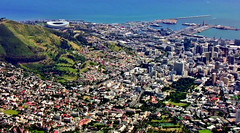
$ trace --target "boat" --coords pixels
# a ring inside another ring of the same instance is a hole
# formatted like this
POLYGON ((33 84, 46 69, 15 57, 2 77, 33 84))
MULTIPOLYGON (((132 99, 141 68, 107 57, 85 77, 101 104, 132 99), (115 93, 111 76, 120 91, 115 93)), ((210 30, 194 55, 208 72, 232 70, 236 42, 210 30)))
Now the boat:
POLYGON ((196 26, 198 24, 192 23, 184 23, 181 25, 190 26, 196 26))
POLYGON ((173 19, 165 19, 167 20, 163 20, 162 23, 167 24, 176 24, 177 22, 177 20, 173 19))
POLYGON ((149 26, 156 27, 161 27, 161 25, 157 24, 152 24, 149 26))

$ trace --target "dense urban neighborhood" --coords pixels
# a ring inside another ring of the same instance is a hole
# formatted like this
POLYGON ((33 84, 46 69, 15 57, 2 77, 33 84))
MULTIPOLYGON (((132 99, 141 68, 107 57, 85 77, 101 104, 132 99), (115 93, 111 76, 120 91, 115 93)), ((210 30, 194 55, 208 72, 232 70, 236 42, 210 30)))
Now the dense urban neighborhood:
MULTIPOLYGON (((49 27, 68 35, 65 39, 77 38, 81 43, 81 48, 73 51, 83 58, 80 62, 72 62, 69 55, 65 62, 60 64, 62 69, 70 64, 69 74, 77 73, 78 77, 71 80, 74 84, 62 82, 57 78, 63 71, 44 72, 51 78, 41 78, 38 72, 23 68, 25 62, 12 65, 11 62, 0 62, 0 132, 26 133, 31 132, 50 132, 54 133, 73 132, 122 133, 120 132, 139 133, 171 132, 182 133, 194 132, 207 133, 227 132, 231 133, 240 132, 240 40, 227 40, 219 38, 209 38, 195 34, 202 31, 217 26, 205 24, 192 24, 181 30, 177 31, 160 27, 162 23, 175 23, 175 20, 158 20, 149 22, 131 22, 120 24, 106 24, 77 21, 70 21, 68 27, 49 27)), ((45 20, 29 21, 20 22, 26 25, 39 25, 48 27, 45 20)))

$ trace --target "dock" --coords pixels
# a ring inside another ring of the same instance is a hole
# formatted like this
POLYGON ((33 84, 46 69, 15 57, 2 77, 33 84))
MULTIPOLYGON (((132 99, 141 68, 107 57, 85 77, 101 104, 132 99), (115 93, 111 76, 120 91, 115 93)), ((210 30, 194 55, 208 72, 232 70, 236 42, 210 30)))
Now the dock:
POLYGON ((153 21, 156 23, 160 23, 171 24, 175 24, 179 21, 177 20, 183 19, 198 18, 206 17, 210 17, 212 15, 198 15, 200 16, 195 16, 181 17, 176 18, 164 19, 160 19, 153 21))
POLYGON ((236 28, 229 26, 217 25, 212 28, 223 30, 229 30, 240 31, 240 29, 238 28, 236 28))
POLYGON ((178 31, 168 36, 167 38, 169 38, 181 35, 183 34, 184 35, 193 36, 197 33, 199 33, 212 28, 215 26, 213 25, 195 25, 197 26, 188 27, 184 29, 178 31))

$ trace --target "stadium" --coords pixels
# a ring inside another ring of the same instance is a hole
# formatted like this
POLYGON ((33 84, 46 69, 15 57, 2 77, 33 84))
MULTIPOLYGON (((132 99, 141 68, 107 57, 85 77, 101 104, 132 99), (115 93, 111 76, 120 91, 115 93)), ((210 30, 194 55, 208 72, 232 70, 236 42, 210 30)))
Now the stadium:
POLYGON ((47 27, 54 28, 64 28, 69 26, 69 22, 68 22, 64 20, 59 20, 61 21, 51 21, 47 22, 47 27))

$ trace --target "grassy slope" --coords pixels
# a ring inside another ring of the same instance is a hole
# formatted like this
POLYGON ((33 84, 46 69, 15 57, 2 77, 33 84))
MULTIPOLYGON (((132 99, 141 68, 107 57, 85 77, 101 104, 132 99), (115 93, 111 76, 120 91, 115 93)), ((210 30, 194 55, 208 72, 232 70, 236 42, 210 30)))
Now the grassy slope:
MULTIPOLYGON (((0 23, 0 59, 3 58, 10 62, 17 63, 21 62, 20 66, 25 69, 34 72, 43 78, 49 78, 54 75, 58 81, 62 83, 78 79, 81 73, 88 71, 90 65, 91 68, 91 62, 87 61, 84 55, 79 55, 78 51, 82 49, 81 44, 85 42, 80 39, 80 40, 71 36, 67 33, 60 32, 36 25, 28 25, 19 23, 14 21, 7 20, 0 23), (86 64, 85 67, 81 68, 83 70, 79 70, 77 63, 86 64)), ((131 55, 131 50, 122 46, 120 46, 114 43, 109 43, 108 46, 109 50, 114 52, 125 51, 131 55)), ((92 54, 97 55, 97 52, 92 54)))
POLYGON ((26 56, 33 55, 33 53, 20 39, 15 36, 14 35, 8 28, 6 25, 2 24, 0 26, 0 42, 1 46, 0 49, 1 55, 5 55, 20 56, 26 56))
MULTIPOLYGON (((4 55, 25 56, 31 56, 40 54, 41 55, 54 55, 58 54, 59 51, 58 51, 62 41, 67 39, 65 39, 60 37, 54 34, 55 31, 39 26, 29 25, 18 23, 14 21, 10 21, 8 20, 0 25, 0 55, 4 55)), ((75 49, 81 49, 81 47, 73 42, 67 41, 72 48, 75 49)))
POLYGON ((13 57, 27 58, 28 59, 19 65, 27 70, 34 72, 38 74, 43 78, 47 78, 50 76, 46 74, 50 72, 55 72, 60 75, 59 79, 64 82, 67 81, 71 81, 76 79, 78 74, 74 64, 79 62, 75 60, 80 57, 76 54, 73 54, 73 51, 77 51, 81 49, 80 42, 75 43, 66 39, 59 35, 65 35, 63 33, 46 28, 40 26, 23 24, 13 21, 7 20, 0 24, 0 57, 6 58, 13 57), (29 59, 42 55, 46 56, 45 60, 41 60, 37 62, 33 62, 29 59), (68 57, 71 56, 71 58, 68 57))

